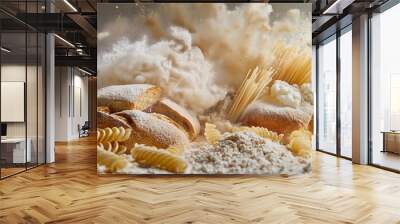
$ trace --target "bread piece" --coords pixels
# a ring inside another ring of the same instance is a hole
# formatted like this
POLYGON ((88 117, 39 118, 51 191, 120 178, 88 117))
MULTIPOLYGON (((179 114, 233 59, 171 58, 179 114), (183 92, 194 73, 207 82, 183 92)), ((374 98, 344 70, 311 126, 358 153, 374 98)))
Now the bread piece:
POLYGON ((125 118, 114 114, 110 114, 105 112, 99 111, 97 111, 97 128, 99 128, 103 129, 108 127, 110 128, 114 127, 118 127, 131 128, 131 126, 130 126, 125 118))
POLYGON ((133 132, 131 137, 136 143, 143 144, 150 146, 155 146, 158 148, 166 148, 171 145, 185 145, 189 143, 189 140, 187 134, 173 123, 170 119, 162 115, 150 113, 143 112, 138 110, 126 110, 118 113, 116 115, 124 117, 128 120, 128 123, 132 126, 133 132))
POLYGON ((101 112, 110 113, 110 108, 106 106, 98 106, 97 109, 98 112, 101 112))
POLYGON ((149 110, 156 113, 162 114, 168 117, 173 120, 177 123, 184 128, 184 130, 188 133, 191 140, 195 139, 199 133, 200 131, 200 125, 199 121, 196 117, 191 115, 186 109, 172 101, 172 100, 165 98, 164 98, 152 106, 149 110))
POLYGON ((97 99, 98 97, 98 106, 105 106, 109 107, 112 113, 130 109, 143 110, 149 107, 159 100, 161 96, 161 88, 153 85, 143 84, 134 84, 130 85, 115 85, 102 88, 98 90, 97 99))
POLYGON ((289 107, 283 107, 275 105, 271 103, 258 101, 250 105, 242 117, 240 121, 244 124, 248 126, 254 126, 267 128, 268 130, 277 132, 281 134, 288 134, 295 130, 302 128, 307 129, 309 123, 312 117, 313 111, 312 105, 308 104, 303 104, 297 109, 289 107))

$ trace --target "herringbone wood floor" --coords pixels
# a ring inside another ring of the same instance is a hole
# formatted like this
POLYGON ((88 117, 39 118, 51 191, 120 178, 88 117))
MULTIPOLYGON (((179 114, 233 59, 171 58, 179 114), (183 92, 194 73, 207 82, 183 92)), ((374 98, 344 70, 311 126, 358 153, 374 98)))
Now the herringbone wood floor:
POLYGON ((57 146, 57 162, 51 165, 43 166, 19 175, 0 181, 0 223, 152 223, 322 223, 369 223, 373 224, 400 223, 400 175, 366 166, 353 165, 348 161, 320 153, 316 154, 312 173, 303 176, 289 177, 238 176, 224 177, 140 177, 124 176, 100 177, 96 174, 94 141, 86 140, 57 146))

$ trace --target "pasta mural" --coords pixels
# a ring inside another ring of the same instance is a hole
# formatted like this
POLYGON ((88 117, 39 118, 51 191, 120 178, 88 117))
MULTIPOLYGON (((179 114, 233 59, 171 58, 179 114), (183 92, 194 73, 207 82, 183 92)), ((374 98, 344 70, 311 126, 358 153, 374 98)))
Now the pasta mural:
POLYGON ((127 4, 105 3, 98 5, 98 49, 97 166, 99 174, 232 174, 295 175, 310 172, 313 153, 314 99, 311 71, 311 5, 294 3, 181 3, 177 4, 157 3, 143 3, 127 4))

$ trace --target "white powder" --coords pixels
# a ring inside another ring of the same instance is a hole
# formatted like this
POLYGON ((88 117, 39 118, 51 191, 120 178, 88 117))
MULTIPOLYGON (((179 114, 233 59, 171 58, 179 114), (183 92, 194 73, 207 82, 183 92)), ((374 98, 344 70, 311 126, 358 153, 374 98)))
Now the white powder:
POLYGON ((307 83, 303 84, 300 88, 301 92, 303 96, 304 101, 305 101, 311 104, 312 105, 313 105, 314 97, 312 87, 310 83, 307 83))
POLYGON ((226 88, 216 85, 215 80, 216 73, 213 70, 212 65, 204 56, 202 52, 198 47, 188 46, 191 42, 189 32, 183 28, 175 27, 171 27, 171 36, 172 40, 163 40, 154 44, 150 44, 146 36, 141 40, 134 42, 124 39, 115 43, 112 50, 100 56, 99 72, 99 77, 100 85, 143 83, 152 84, 161 87, 164 95, 172 99, 182 106, 197 113, 201 113, 213 105, 224 97, 226 93, 226 88))
POLYGON ((142 95, 146 90, 155 86, 147 84, 134 84, 132 85, 117 85, 109 86, 99 89, 97 94, 98 98, 99 99, 120 100, 125 100, 129 99, 130 101, 134 102, 136 98, 142 95))
POLYGON ((310 169, 310 161, 306 160, 302 158, 293 156, 291 152, 284 146, 266 139, 262 138, 251 132, 238 132, 225 134, 223 139, 214 145, 204 145, 199 148, 189 150, 184 154, 189 166, 185 173, 202 174, 278 174, 282 174, 291 175, 306 172, 310 169))
POLYGON ((298 86, 293 86, 284 81, 278 80, 276 80, 273 84, 270 90, 271 95, 280 105, 284 106, 288 106, 293 108, 297 108, 301 105, 302 96, 300 90, 296 87, 298 86))

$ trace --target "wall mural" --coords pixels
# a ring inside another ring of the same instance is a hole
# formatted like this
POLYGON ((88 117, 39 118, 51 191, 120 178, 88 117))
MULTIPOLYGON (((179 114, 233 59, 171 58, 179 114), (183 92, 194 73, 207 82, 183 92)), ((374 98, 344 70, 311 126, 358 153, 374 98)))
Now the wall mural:
POLYGON ((111 173, 126 174, 249 174, 290 175, 309 172, 312 152, 313 110, 313 94, 311 82, 311 4, 221 3, 188 3, 182 4, 143 3, 139 4, 98 4, 98 66, 97 155, 98 173, 103 174, 111 173))

